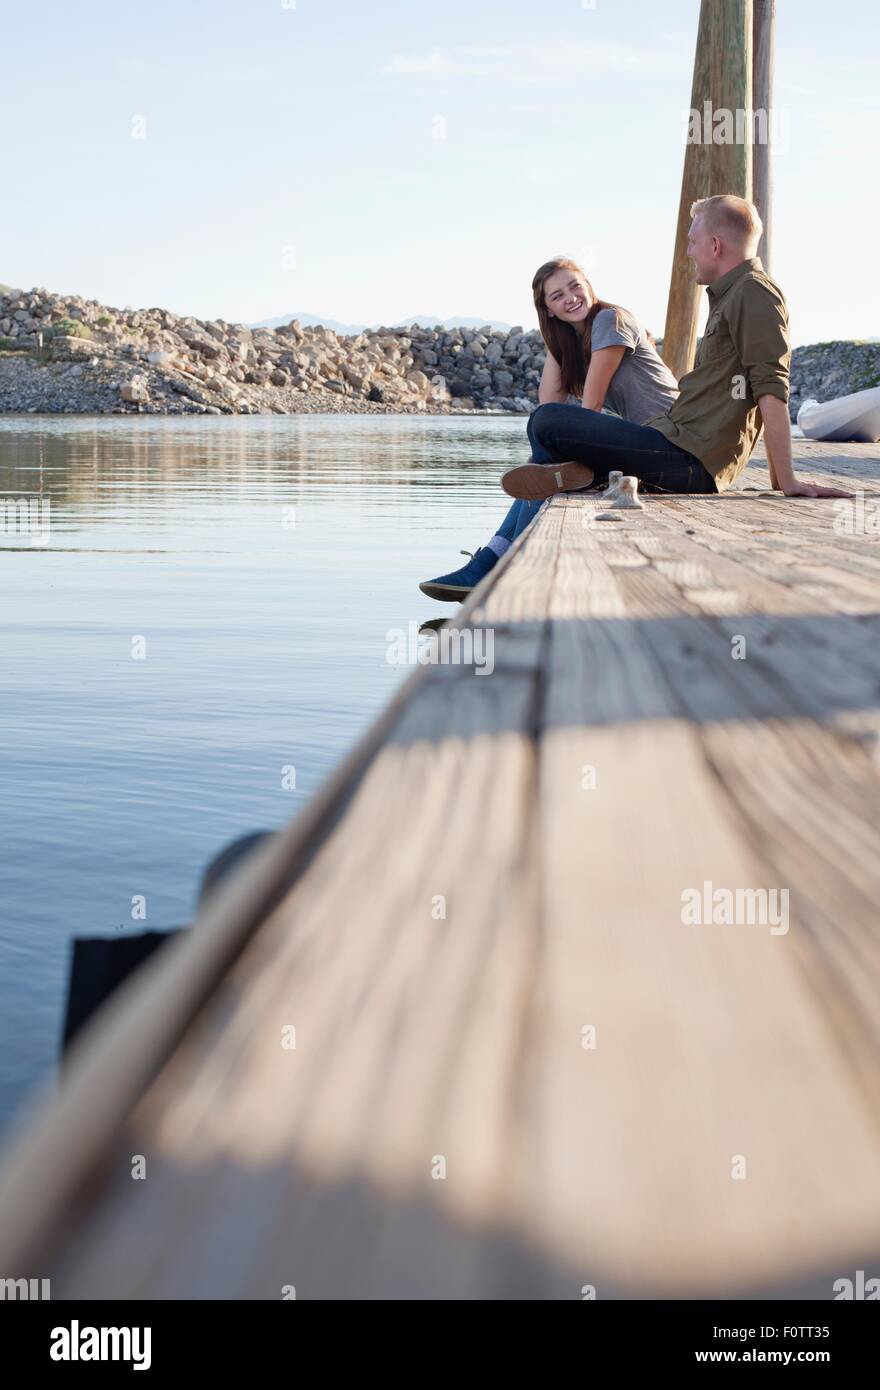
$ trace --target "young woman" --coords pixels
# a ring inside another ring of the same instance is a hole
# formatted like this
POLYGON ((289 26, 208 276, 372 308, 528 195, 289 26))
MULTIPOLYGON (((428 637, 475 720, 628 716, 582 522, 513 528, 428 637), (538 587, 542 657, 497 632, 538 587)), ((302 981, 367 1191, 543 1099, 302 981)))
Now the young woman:
MULTIPOLYGON (((659 356, 652 338, 629 311, 597 298, 581 267, 568 258, 556 258, 540 266, 533 279, 532 288, 541 334, 548 351, 538 391, 539 404, 554 402, 565 403, 570 395, 578 396, 584 409, 598 412, 607 407, 620 417, 640 425, 666 411, 679 394, 676 379, 659 356)), ((464 600, 537 513, 542 501, 516 500, 495 535, 461 569, 420 584, 422 593, 442 601, 464 600)), ((532 432, 531 418, 527 430, 534 462, 545 461, 532 432)), ((706 490, 715 490, 708 474, 706 490)))

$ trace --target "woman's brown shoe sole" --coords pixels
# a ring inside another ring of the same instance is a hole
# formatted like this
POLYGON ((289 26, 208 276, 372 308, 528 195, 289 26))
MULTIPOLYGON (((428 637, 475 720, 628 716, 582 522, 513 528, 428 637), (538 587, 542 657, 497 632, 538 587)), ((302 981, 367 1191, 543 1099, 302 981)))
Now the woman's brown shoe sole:
POLYGON ((543 464, 527 463, 508 471, 502 478, 502 487, 510 496, 525 500, 542 500, 562 492, 590 487, 594 478, 594 472, 589 466, 573 461, 556 464, 543 464))

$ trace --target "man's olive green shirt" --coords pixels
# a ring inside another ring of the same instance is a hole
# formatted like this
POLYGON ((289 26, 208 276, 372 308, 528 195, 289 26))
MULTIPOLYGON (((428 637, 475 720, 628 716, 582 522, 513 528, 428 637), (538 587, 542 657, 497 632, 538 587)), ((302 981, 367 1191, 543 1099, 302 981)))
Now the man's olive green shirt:
POLYGON ((747 259, 706 288, 711 308, 694 367, 679 383, 680 394, 666 413, 645 423, 685 450, 695 455, 713 476, 719 493, 730 487, 744 468, 757 441, 763 423, 757 401, 762 395, 773 395, 788 404, 791 351, 787 304, 780 289, 765 271, 759 258, 747 259))

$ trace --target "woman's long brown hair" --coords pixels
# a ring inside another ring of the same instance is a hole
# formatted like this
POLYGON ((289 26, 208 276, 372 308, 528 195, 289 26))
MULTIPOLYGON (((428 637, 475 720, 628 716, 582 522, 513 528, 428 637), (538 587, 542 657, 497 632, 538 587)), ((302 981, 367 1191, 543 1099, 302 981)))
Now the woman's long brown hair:
POLYGON ((597 298, 591 284, 579 266, 573 260, 563 257, 545 262, 535 274, 532 284, 534 301, 539 320, 540 330, 547 349, 559 364, 563 389, 570 395, 582 395, 591 356, 591 333, 593 320, 601 310, 611 308, 618 314, 619 306, 597 298), (544 286, 549 276, 559 269, 572 270, 582 279, 588 291, 591 302, 584 324, 583 336, 571 325, 550 314, 545 302, 544 286))

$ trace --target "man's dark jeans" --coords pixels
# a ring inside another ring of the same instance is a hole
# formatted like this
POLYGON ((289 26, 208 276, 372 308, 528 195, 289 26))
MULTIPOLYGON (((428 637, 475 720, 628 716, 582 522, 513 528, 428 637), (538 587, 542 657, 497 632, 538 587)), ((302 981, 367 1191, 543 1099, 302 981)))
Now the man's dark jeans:
POLYGON ((535 463, 553 463, 575 460, 591 466, 596 476, 596 482, 605 485, 609 472, 616 469, 627 475, 637 475, 644 491, 654 493, 713 493, 717 491, 714 480, 698 458, 668 440, 658 430, 572 404, 548 403, 538 407, 529 418, 527 430, 535 463))
MULTIPOLYGON (((527 430, 534 463, 550 464, 574 460, 590 465, 595 475, 595 484, 604 488, 610 471, 616 470, 640 478, 640 489, 647 493, 678 494, 717 492, 713 477, 696 457, 668 440, 657 430, 574 404, 549 403, 538 406, 529 418, 527 430)), ((498 533, 514 540, 540 510, 541 503, 520 501, 511 508, 498 533)))

